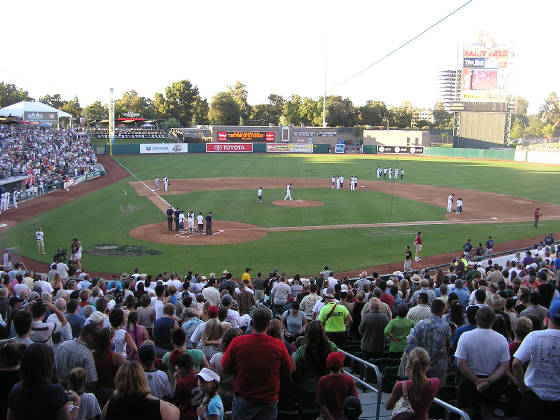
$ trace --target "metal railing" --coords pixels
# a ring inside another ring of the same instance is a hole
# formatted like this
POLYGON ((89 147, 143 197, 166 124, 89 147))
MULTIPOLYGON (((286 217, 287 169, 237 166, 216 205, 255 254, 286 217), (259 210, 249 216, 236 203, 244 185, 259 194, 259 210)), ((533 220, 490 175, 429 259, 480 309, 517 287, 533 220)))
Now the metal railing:
MULTIPOLYGON (((376 420, 379 420, 382 401, 382 381, 383 377, 379 369, 376 365, 357 357, 345 351, 339 349, 338 351, 342 353, 347 357, 351 359, 351 363, 350 372, 344 372, 353 377, 356 382, 363 387, 369 390, 377 393, 376 420), (361 378, 352 374, 354 363, 360 363, 364 368, 361 373, 361 374, 364 379, 367 378, 368 369, 372 369, 376 373, 377 388, 366 382, 361 378)), ((435 397, 433 403, 441 407, 445 410, 445 418, 449 418, 449 413, 454 413, 459 415, 464 420, 470 420, 470 416, 464 411, 448 403, 435 397)))

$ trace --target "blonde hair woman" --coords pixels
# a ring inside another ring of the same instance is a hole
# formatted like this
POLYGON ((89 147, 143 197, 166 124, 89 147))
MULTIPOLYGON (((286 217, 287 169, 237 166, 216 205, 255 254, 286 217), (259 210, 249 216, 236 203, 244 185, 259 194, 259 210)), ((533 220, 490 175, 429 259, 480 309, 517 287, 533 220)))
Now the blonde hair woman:
POLYGON ((424 420, 428 419, 428 411, 431 406, 440 386, 440 382, 438 378, 427 378, 426 373, 430 365, 429 353, 421 347, 416 347, 409 353, 406 369, 406 374, 410 379, 406 381, 397 381, 390 396, 386 402, 386 409, 391 410, 399 399, 403 394, 403 382, 408 395, 409 401, 414 411, 414 415, 410 419, 424 420))
POLYGON ((205 327, 201 337, 202 345, 202 350, 207 360, 210 360, 212 356, 220 351, 222 332, 222 326, 218 318, 213 318, 208 320, 205 327))
POLYGON ((163 419, 178 420, 180 414, 179 409, 174 405, 154 397, 150 394, 150 390, 143 370, 139 363, 134 361, 129 361, 122 365, 119 369, 115 378, 115 389, 114 394, 104 407, 100 419, 163 419))

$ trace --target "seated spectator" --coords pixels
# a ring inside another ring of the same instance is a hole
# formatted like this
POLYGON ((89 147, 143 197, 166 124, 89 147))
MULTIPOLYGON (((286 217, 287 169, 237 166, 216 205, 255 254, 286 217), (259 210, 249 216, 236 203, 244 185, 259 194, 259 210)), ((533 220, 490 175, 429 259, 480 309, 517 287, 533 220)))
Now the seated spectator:
POLYGON ((343 353, 333 352, 327 356, 326 367, 330 370, 330 374, 320 378, 318 383, 316 401, 320 408, 321 416, 328 419, 343 419, 343 412, 344 400, 349 396, 358 397, 356 387, 353 378, 345 374, 342 370, 345 357, 343 353))
POLYGON ((424 420, 428 418, 428 411, 431 406, 440 386, 440 382, 438 378, 428 378, 426 374, 430 366, 430 357, 427 351, 420 347, 417 347, 410 352, 406 368, 406 374, 409 380, 405 381, 397 381, 394 386, 392 392, 385 405, 388 410, 391 410, 403 394, 405 388, 411 406, 414 410, 414 414, 410 419, 424 420))
POLYGON ((110 419, 160 419, 178 420, 180 415, 179 409, 174 405, 152 396, 142 368, 136 361, 129 361, 120 367, 115 378, 115 392, 103 408, 101 416, 101 420, 110 419))

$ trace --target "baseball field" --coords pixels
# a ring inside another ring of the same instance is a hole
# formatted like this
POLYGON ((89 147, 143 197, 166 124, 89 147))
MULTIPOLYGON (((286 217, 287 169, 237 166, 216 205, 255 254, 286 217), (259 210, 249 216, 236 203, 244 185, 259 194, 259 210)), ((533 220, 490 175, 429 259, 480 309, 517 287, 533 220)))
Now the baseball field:
POLYGON ((405 245, 411 245, 417 232, 422 231, 424 239, 423 264, 431 257, 460 251, 467 237, 476 245, 492 235, 498 245, 508 245, 513 241, 530 242, 551 232, 560 232, 560 197, 553 186, 560 167, 504 161, 472 160, 444 158, 364 155, 200 154, 115 156, 116 160, 130 175, 74 199, 71 193, 58 192, 49 198, 54 207, 29 218, 25 217, 27 203, 0 216, 9 219, 18 211, 17 223, 10 222, 2 232, 1 243, 23 257, 48 264, 57 247, 69 248, 72 237, 80 238, 84 251, 83 263, 86 271, 98 273, 130 272, 137 266, 141 272, 156 273, 167 271, 208 273, 228 269, 238 277, 247 266, 255 272, 278 270, 301 275, 317 273, 327 263, 334 272, 356 272, 362 269, 403 262, 405 245), (164 212, 169 204, 205 215, 211 210, 214 217, 213 235, 187 235, 168 231, 164 212), (376 179, 376 166, 405 169, 404 180, 376 179), (463 214, 446 213, 447 197, 450 193, 463 198, 463 214), (34 233, 39 226, 44 230, 47 255, 37 255, 34 233), (345 180, 344 190, 331 190, 331 176, 343 173, 345 180), (153 178, 170 178, 169 191, 155 190, 153 178), (536 230, 533 226, 533 212, 538 206, 543 216, 536 230), (292 184, 292 203, 282 202, 288 182, 292 184), (350 176, 358 176, 357 191, 349 191, 350 176), (259 186, 264 188, 263 204, 257 203, 256 191, 259 186))

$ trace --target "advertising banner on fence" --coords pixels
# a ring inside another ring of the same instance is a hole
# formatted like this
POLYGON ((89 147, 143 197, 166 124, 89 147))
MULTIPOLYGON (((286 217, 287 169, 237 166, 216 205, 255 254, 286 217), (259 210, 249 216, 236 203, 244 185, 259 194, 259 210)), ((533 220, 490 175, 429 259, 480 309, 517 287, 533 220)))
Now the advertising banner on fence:
POLYGON ((423 154, 424 150, 424 147, 420 146, 378 146, 377 152, 380 154, 423 154))
POLYGON ((220 144, 216 143, 206 143, 206 152, 253 152, 253 143, 224 143, 220 144))
POLYGON ((267 152, 272 153, 313 153, 313 144, 267 144, 267 152))
POLYGON ((335 145, 335 153, 339 154, 342 153, 342 154, 345 153, 345 144, 341 144, 339 143, 335 145))
POLYGON ((155 144, 140 144, 140 154, 166 153, 188 153, 188 143, 157 143, 155 144))
POLYGON ((217 140, 221 142, 237 142, 241 141, 254 142, 275 142, 275 132, 248 132, 238 131, 232 132, 222 131, 218 131, 217 140))

